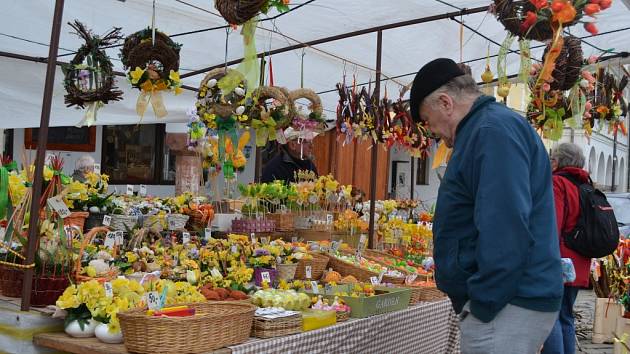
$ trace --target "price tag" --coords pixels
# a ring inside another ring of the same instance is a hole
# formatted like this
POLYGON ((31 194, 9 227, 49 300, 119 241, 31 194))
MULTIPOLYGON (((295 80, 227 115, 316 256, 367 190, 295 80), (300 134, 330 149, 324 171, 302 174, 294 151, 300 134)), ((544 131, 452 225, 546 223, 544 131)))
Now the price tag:
POLYGON ((157 291, 152 291, 147 293, 147 300, 148 308, 151 310, 160 310, 161 306, 160 307, 161 303, 160 298, 157 291))
POLYGON ((3 239, 5 234, 6 234, 6 228, 2 227, 0 227, 0 239, 3 239))
POLYGON ((293 243, 297 243, 298 239, 295 235, 294 237, 291 238, 291 242, 293 243))
POLYGON ((380 283, 378 277, 373 276, 371 277, 370 278, 371 284, 375 286, 380 284, 378 283, 380 283))
POLYGON ((310 282, 312 291, 314 294, 319 294, 319 290, 318 285, 316 281, 312 281, 310 282))
POLYGON ((116 232, 108 232, 105 237, 104 246, 111 249, 112 248, 115 246, 116 240, 116 232))
POLYGON ((367 240, 367 235, 363 234, 361 234, 359 240, 359 244, 360 248, 364 246, 367 240))
POLYGON ((261 276, 262 280, 268 283, 271 283, 270 275, 269 272, 265 272, 267 271, 263 272, 262 271, 261 276))
POLYGON ((212 238, 212 232, 211 228, 205 228, 205 232, 204 230, 205 235, 205 239, 208 240, 212 238))
POLYGON ((147 189, 146 185, 142 184, 141 183, 139 192, 140 196, 144 196, 143 197, 147 195, 147 189))
POLYGON ((340 246, 340 245, 343 241, 344 240, 341 240, 337 241, 333 241, 331 244, 331 249, 333 252, 337 252, 340 246))
POLYGON ((269 244, 269 237, 261 237, 261 242, 264 246, 265 245, 269 244))
POLYGON ((109 282, 105 282, 104 284, 105 292, 106 296, 111 298, 112 296, 113 298, 113 288, 111 283, 109 282))
POLYGON ((330 294, 332 291, 332 285, 328 284, 326 284, 324 288, 325 292, 325 294, 330 294))
POLYGON ((168 218, 168 224, 169 230, 176 230, 177 228, 177 224, 176 220, 172 219, 173 218, 168 218))
POLYGON ((238 249, 237 245, 232 245, 231 247, 231 251, 233 254, 237 254, 238 253, 238 249))
POLYGON ((307 279, 311 279, 312 277, 312 267, 310 265, 306 265, 305 268, 305 274, 307 279))
POLYGON ((405 283, 408 284, 408 285, 413 283, 417 277, 417 274, 408 274, 405 279, 405 283))
POLYGON ((71 213, 66 205, 63 201, 61 197, 62 196, 54 196, 56 197, 49 198, 47 201, 48 205, 59 214, 60 217, 64 219, 70 215, 71 213))
POLYGON ((115 234, 115 244, 118 245, 123 245, 124 241, 124 235, 123 231, 116 231, 115 234))
POLYGON ((355 258, 356 256, 357 260, 361 260, 362 256, 360 247, 359 249, 358 247, 355 253, 355 258))
POLYGON ((222 276, 218 269, 217 268, 213 268, 211 271, 211 275, 214 277, 222 277, 222 276))
POLYGON ((251 241, 252 244, 256 244, 257 241, 255 233, 251 233, 250 235, 251 241))
POLYGON ((188 232, 183 232, 182 235, 182 243, 184 244, 188 244, 190 241, 190 233, 188 232))
POLYGON ((329 225, 333 224, 334 218, 332 214, 327 214, 326 217, 326 221, 327 225, 329 225))
POLYGON ((99 174, 100 176, 101 172, 101 165, 99 163, 95 163, 93 166, 94 173, 99 174))
POLYGON ((103 220, 102 222, 104 226, 110 226, 111 222, 111 218, 112 219, 110 215, 104 215, 103 220))
POLYGON ((129 183, 126 187, 126 195, 131 196, 133 196, 134 192, 134 188, 133 185, 129 185, 129 183))

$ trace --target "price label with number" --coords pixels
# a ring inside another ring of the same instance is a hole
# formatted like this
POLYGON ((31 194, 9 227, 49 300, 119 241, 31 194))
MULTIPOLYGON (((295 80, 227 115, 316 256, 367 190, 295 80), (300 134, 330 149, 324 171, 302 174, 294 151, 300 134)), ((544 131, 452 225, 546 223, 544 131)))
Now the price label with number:
POLYGON ((238 253, 238 249, 237 245, 232 245, 231 247, 231 251, 233 254, 237 254, 238 253))
POLYGON ((147 194, 147 186, 143 184, 141 184, 140 187, 139 192, 140 196, 146 196, 147 194))
POLYGON ((188 244, 190 241, 190 233, 188 232, 183 232, 182 235, 182 243, 184 244, 188 244))
POLYGON ((49 198, 47 201, 48 205, 59 214, 60 217, 64 219, 69 216, 70 216, 71 213, 67 206, 63 201, 61 197, 62 196, 54 196, 56 197, 49 198))
POLYGON ((213 268, 211 271, 211 275, 214 277, 221 277, 222 279, 222 274, 220 272, 217 268, 213 268))
POLYGON ((405 281, 406 284, 412 284, 415 280, 417 278, 417 274, 410 274, 406 276, 405 281))
POLYGON ((124 241, 124 235, 123 231, 116 231, 115 234, 115 244, 118 245, 123 245, 124 241))
POLYGON ((176 230, 177 228, 177 224, 176 220, 172 219, 173 218, 168 218, 168 224, 169 230, 176 230))
POLYGON ((312 267, 310 265, 306 265, 305 268, 305 274, 307 279, 311 279, 312 277, 312 267))
POLYGON ((262 280, 268 283, 271 283, 271 280, 269 272, 264 271, 266 272, 261 272, 261 276, 262 280))
POLYGON ((255 244, 257 242, 256 235, 253 233, 250 234, 251 242, 253 244, 255 244))
POLYGON ((361 234, 359 240, 359 245, 360 247, 364 246, 367 240, 367 235, 363 234, 361 234))
POLYGON ((157 291, 152 291, 147 293, 147 300, 148 308, 151 310, 160 310, 161 308, 161 303, 160 298, 157 291))
POLYGON ((99 174, 101 174, 101 165, 98 163, 96 163, 93 165, 94 173, 99 174))
POLYGON ((261 237, 261 242, 264 246, 265 245, 269 244, 269 237, 261 237))
POLYGON ((325 294, 330 294, 332 291, 332 285, 328 284, 326 284, 324 288, 325 292, 325 294))
POLYGON ((132 196, 134 193, 134 189, 133 185, 129 185, 129 183, 126 187, 126 194, 130 196, 132 196))
POLYGON ((371 278, 370 276, 370 280, 372 285, 378 285, 380 283, 378 277, 374 276, 372 276, 371 278))
POLYGON ((105 282, 104 284, 105 292, 106 296, 111 298, 112 296, 113 298, 113 288, 111 282, 105 282))
POLYGON ((204 230, 205 235, 205 239, 208 240, 212 238, 212 232, 211 228, 205 228, 205 232, 204 230))
POLYGON ((361 249, 359 248, 358 247, 355 253, 355 257, 359 260, 361 260, 362 256, 361 249))
POLYGON ((335 252, 339 249, 340 245, 343 241, 344 240, 339 240, 341 241, 333 241, 331 244, 331 251, 335 252))
POLYGON ((104 215, 103 220, 102 222, 104 226, 110 226, 111 222, 112 219, 110 215, 104 215))
POLYGON ((332 214, 327 214, 326 217, 326 223, 329 225, 333 224, 334 218, 332 214))
POLYGON ((294 236, 291 238, 291 242, 293 243, 297 243, 298 239, 296 236, 294 236))
POLYGON ((116 242, 116 232, 110 232, 107 232, 104 242, 104 246, 111 249, 112 248, 115 246, 116 242))
POLYGON ((312 281, 310 282, 312 291, 314 294, 319 294, 319 289, 318 285, 316 281, 312 281))

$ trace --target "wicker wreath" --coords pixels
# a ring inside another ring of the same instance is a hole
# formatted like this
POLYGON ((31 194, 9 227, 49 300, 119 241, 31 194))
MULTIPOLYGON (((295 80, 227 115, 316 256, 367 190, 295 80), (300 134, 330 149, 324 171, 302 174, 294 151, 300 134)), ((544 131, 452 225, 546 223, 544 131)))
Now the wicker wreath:
POLYGON ((325 128, 325 123, 322 116, 323 114, 323 108, 320 97, 312 90, 302 88, 290 92, 288 98, 293 104, 291 105, 289 114, 292 119, 292 124, 298 128, 306 122, 316 123, 317 129, 321 129, 325 128), (307 99, 310 103, 309 108, 311 112, 307 115, 304 115, 296 106, 298 99, 307 99))
POLYGON ((85 42, 79 49, 70 63, 61 67, 65 75, 64 86, 66 90, 65 103, 68 107, 76 106, 84 108, 87 103, 98 102, 105 104, 111 101, 121 100, 123 92, 116 89, 114 77, 113 66, 109 58, 101 47, 112 45, 121 39, 120 28, 115 28, 101 38, 92 34, 81 22, 75 20, 74 23, 68 23, 85 42), (87 65, 83 64, 87 59, 87 65))
POLYGON ((229 117, 235 114, 242 115, 245 111, 245 98, 247 90, 246 81, 240 72, 229 69, 218 68, 210 71, 203 79, 200 84, 196 105, 198 115, 203 121, 205 114, 214 114, 220 117, 229 117), (228 73, 234 73, 238 75, 240 82, 238 86, 231 92, 225 95, 218 86, 218 81, 228 73))
POLYGON ((215 0, 215 7, 228 23, 240 25, 257 15, 263 8, 266 4, 268 0, 215 0))
MULTIPOLYGON (((151 28, 146 28, 131 35, 126 38, 122 49, 120 55, 125 70, 133 69, 137 67, 144 69, 150 64, 159 63, 154 69, 161 78, 168 82, 170 70, 177 72, 179 68, 180 51, 181 45, 173 41, 164 33, 157 31, 155 33, 155 44, 152 43, 152 32, 151 28)), ((152 79, 157 79, 157 77, 149 77, 152 79)))
MULTIPOLYGON (((583 61, 583 54, 580 39, 573 36, 568 36, 564 38, 563 46, 559 56, 556 61, 552 76, 554 80, 550 84, 552 90, 559 90, 563 91, 571 89, 578 80, 579 79, 583 61)), ((543 61, 549 49, 548 45, 543 55, 543 61)))
MULTIPOLYGON (((505 29, 512 33, 512 34, 521 38, 543 41, 551 39, 553 34, 551 25, 549 21, 545 20, 538 21, 524 33, 521 30, 521 26, 524 21, 528 11, 537 12, 536 7, 528 0, 494 0, 495 10, 495 14, 498 20, 504 25, 505 29)), ((564 27, 568 27, 576 23, 577 18, 573 22, 564 24, 564 27)))
POLYGON ((249 112, 250 119, 261 119, 261 116, 264 110, 267 110, 265 101, 268 99, 272 99, 276 100, 278 104, 271 108, 270 109, 270 116, 275 120, 277 129, 283 129, 289 126, 291 122, 289 114, 290 107, 292 106, 289 101, 288 97, 289 92, 286 88, 262 86, 253 91, 252 96, 258 101, 253 106, 249 112))

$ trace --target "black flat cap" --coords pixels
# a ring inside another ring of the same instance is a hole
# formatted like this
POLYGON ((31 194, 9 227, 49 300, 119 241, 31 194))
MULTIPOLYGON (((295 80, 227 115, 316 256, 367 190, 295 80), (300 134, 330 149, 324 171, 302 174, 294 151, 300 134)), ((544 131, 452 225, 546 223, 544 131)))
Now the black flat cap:
POLYGON ((410 98, 409 102, 412 119, 416 122, 420 121, 419 107, 423 100, 433 92, 454 78, 466 74, 453 60, 445 58, 438 58, 424 65, 418 72, 414 79, 410 94, 410 98))

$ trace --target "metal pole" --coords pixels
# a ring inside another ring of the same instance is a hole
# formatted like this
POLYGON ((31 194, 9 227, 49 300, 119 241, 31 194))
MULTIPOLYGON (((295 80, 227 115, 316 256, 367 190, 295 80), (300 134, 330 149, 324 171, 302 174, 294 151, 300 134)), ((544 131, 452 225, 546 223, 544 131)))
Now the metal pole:
MULTIPOLYGON (((60 32, 62 24, 62 17, 64 4, 64 0, 56 0, 54 14, 52 24, 51 36, 44 91, 35 165, 35 173, 34 177, 28 236, 28 242, 26 258, 26 264, 32 264, 34 261, 36 248, 38 240, 38 223, 40 207, 39 199, 41 198, 44 165, 51 108, 55 77, 56 65, 56 57, 58 52, 60 32)), ((33 268, 29 268, 25 270, 23 280, 21 310, 28 311, 30 307, 30 298, 32 288, 33 268)))
POLYGON ((414 199, 415 193, 414 195, 415 189, 415 158, 412 156, 411 155, 410 170, 411 170, 410 175, 411 182, 410 185, 410 198, 408 199, 414 199))
MULTIPOLYGON (((375 212, 376 190, 376 185, 377 175, 376 177, 378 158, 378 142, 373 141, 371 155, 370 193, 370 210, 369 227, 368 248, 374 248, 375 241, 375 212)), ((380 89, 381 69, 382 47, 382 30, 378 30, 377 35, 376 76, 375 79, 376 80, 374 94, 377 100, 377 102, 380 101, 380 89)))
POLYGON ((611 186, 611 190, 613 193, 616 189, 615 182, 616 172, 617 152, 617 138, 618 128, 614 129, 613 150, 613 156, 612 173, 611 186))

